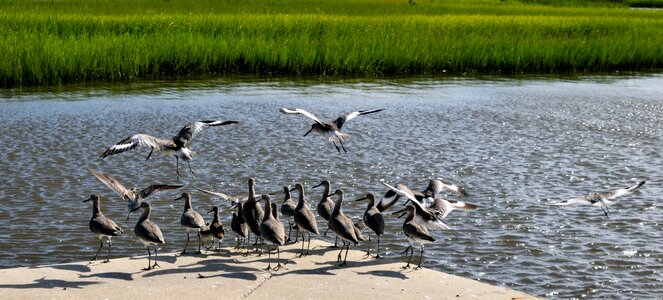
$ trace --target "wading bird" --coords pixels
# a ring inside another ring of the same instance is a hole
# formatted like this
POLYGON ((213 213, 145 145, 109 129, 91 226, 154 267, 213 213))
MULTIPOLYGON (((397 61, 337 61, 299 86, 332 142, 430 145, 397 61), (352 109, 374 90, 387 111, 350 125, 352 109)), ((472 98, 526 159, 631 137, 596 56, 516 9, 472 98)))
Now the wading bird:
POLYGON ((106 238, 108 245, 108 250, 107 259, 103 262, 109 262, 109 258, 111 249, 111 237, 116 236, 124 232, 113 220, 104 216, 100 209, 100 199, 98 195, 94 194, 87 199, 82 202, 93 201, 93 213, 92 217, 89 222, 89 227, 92 232, 96 234, 100 242, 100 246, 93 259, 91 260, 96 261, 97 257, 103 246, 103 239, 106 238))

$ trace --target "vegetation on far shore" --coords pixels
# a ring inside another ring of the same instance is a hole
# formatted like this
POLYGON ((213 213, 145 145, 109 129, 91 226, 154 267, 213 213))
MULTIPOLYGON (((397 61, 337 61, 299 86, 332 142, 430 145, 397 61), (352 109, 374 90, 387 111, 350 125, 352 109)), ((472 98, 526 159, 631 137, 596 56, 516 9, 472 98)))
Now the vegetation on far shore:
POLYGON ((535 74, 645 70, 663 68, 663 10, 633 9, 628 6, 657 7, 663 1, 609 0, 522 0, 333 0, 198 0, 113 0, 0 0, 0 86, 5 87, 99 81, 121 81, 151 78, 229 74, 334 75, 376 76, 402 74, 468 73, 535 74))

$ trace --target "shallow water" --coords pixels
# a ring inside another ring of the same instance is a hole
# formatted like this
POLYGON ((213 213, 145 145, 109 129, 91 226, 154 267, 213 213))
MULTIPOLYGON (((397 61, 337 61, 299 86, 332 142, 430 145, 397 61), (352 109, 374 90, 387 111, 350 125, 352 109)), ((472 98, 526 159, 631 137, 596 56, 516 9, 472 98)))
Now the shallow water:
MULTIPOLYGON (((180 82, 160 82, 54 90, 0 90, 0 126, 3 130, 0 175, 6 182, 0 190, 0 268, 61 263, 92 258, 99 244, 87 227, 92 205, 80 202, 93 193, 101 194, 103 212, 125 227, 125 235, 114 239, 113 256, 144 255, 145 251, 132 235, 134 217, 125 225, 125 206, 116 195, 88 172, 91 167, 128 185, 143 187, 157 183, 176 183, 174 159, 157 154, 149 161, 144 161, 149 151, 143 147, 102 160, 98 156, 109 146, 134 133, 142 132, 164 137, 172 136, 190 121, 215 118, 239 120, 241 124, 203 130, 190 147, 198 154, 191 163, 198 177, 183 177, 183 183, 233 194, 245 194, 247 177, 256 176, 258 192, 278 191, 282 185, 303 181, 308 188, 328 178, 333 189, 343 187, 348 201, 369 192, 384 194, 380 179, 422 190, 430 177, 444 177, 465 186, 470 194, 465 200, 482 206, 475 212, 454 212, 445 220, 454 230, 432 233, 438 240, 426 247, 423 266, 547 297, 656 298, 663 294, 663 211, 656 205, 662 192, 663 75, 628 77, 593 77, 576 80, 554 79, 398 79, 367 81, 220 80, 180 82), (354 119, 343 129, 352 136, 345 144, 348 154, 338 154, 332 145, 317 135, 302 137, 312 123, 303 116, 286 116, 278 112, 279 107, 301 107, 327 120, 350 110, 382 108, 386 111, 354 119), (596 207, 549 207, 549 203, 598 191, 629 186, 639 180, 648 181, 639 192, 620 198, 608 218, 596 207)), ((178 223, 183 203, 172 201, 181 191, 161 193, 152 200, 154 221, 162 228, 167 242, 161 253, 180 251, 186 236, 178 223)), ((407 258, 400 254, 407 242, 400 231, 401 220, 389 216, 382 244, 388 257, 407 258)), ((193 206, 203 213, 215 204, 223 208, 222 217, 229 233, 230 205, 187 187, 181 190, 193 193, 193 206)), ((365 205, 346 202, 345 213, 359 217, 365 205)), ((318 202, 322 191, 307 189, 310 204, 318 202)))

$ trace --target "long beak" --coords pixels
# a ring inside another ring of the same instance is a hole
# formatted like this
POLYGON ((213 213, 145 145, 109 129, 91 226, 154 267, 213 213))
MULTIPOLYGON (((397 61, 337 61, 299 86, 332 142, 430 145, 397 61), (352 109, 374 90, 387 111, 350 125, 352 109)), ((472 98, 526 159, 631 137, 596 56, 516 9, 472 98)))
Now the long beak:
POLYGON ((83 201, 84 202, 90 201, 92 198, 92 197, 89 198, 83 201))
POLYGON ((213 209, 207 212, 207 214, 209 214, 213 212, 215 210, 213 209))
POLYGON ((314 186, 310 187, 312 188, 316 188, 322 186, 323 183, 319 183, 321 184, 318 184, 314 186))
POLYGON ((140 207, 140 206, 138 207, 133 209, 129 211, 128 216, 127 214, 127 218, 125 222, 126 223, 127 223, 132 212, 136 211, 141 208, 140 207))
POLYGON ((290 189, 290 193, 291 192, 296 190, 296 187, 294 187, 290 189))
POLYGON ((361 197, 363 198, 359 198, 352 201, 355 202, 362 201, 367 199, 367 197, 361 197))
POLYGON ((396 218, 400 218, 405 215, 405 213, 407 210, 407 208, 403 208, 405 209, 402 209, 391 214, 394 215, 401 214, 396 218))

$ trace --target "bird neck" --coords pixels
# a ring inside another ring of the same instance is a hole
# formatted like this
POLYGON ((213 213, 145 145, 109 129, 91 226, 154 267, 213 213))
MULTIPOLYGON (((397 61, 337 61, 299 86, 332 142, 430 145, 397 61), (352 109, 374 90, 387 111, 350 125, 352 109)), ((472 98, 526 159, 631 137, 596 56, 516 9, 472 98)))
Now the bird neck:
POLYGON ((296 208, 299 209, 300 209, 304 206, 306 202, 305 197, 305 193, 303 188, 301 189, 299 189, 299 198, 298 203, 296 208))
POLYGON ((264 222, 268 220, 271 217, 273 217, 272 214, 271 200, 269 199, 264 199, 265 203, 265 207, 264 216, 262 221, 264 222))
POLYGON ((151 207, 149 206, 145 206, 147 207, 143 208, 143 211, 139 219, 138 223, 142 222, 149 218, 149 217, 151 213, 151 207))

